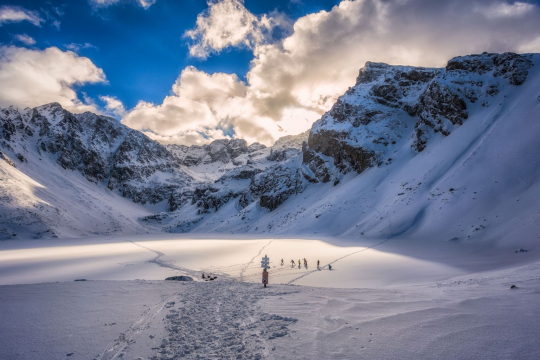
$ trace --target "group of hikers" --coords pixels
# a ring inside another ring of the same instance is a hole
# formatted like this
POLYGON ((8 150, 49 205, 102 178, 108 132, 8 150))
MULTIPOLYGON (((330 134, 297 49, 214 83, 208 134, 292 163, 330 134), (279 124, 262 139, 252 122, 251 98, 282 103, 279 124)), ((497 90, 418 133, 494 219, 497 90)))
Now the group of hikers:
MULTIPOLYGON (((202 280, 207 281, 212 281, 217 279, 217 275, 212 275, 210 274, 206 275, 202 272, 202 280)), ((265 267, 263 270, 263 281, 264 287, 266 287, 269 281, 268 282, 268 277, 269 273, 265 267)), ((303 258, 303 263, 306 269, 308 268, 308 262, 306 258, 303 258)), ((294 260, 291 260, 291 268, 294 268, 296 264, 294 260)), ((300 258, 298 261, 298 270, 299 268, 300 270, 302 262, 300 258)), ((317 260, 317 269, 320 270, 320 260, 317 260)), ((328 263, 328 269, 332 271, 332 266, 328 263)), ((281 262, 281 266, 285 265, 284 264, 284 260, 282 257, 281 262)))
POLYGON ((212 281, 217 279, 217 275, 211 275, 205 276, 204 272, 203 274, 202 272, 202 279, 205 281, 212 281))
MULTIPOLYGON (((263 269, 262 278, 262 282, 265 288, 266 288, 268 283, 269 283, 269 274, 266 267, 263 269)), ((306 258, 304 258, 303 261, 304 265, 307 270, 308 267, 308 262, 306 258)), ((294 268, 296 264, 294 260, 291 260, 291 268, 294 268)), ((299 268, 300 270, 302 262, 300 258, 298 261, 298 270, 299 268)), ((320 270, 320 260, 317 260, 317 269, 320 270)), ((328 270, 332 270, 332 268, 331 264, 328 264, 328 270)), ((281 262, 281 266, 284 266, 284 260, 282 257, 281 262)))
MULTIPOLYGON (((308 263, 306 258, 304 258, 303 261, 304 266, 307 270, 308 266, 308 263)), ((291 260, 291 268, 294 268, 295 266, 295 261, 293 260, 291 260)), ((301 266, 301 259, 298 259, 298 267, 300 270, 301 266)), ((320 260, 317 260, 317 269, 320 269, 320 260)), ((282 257, 281 262, 281 266, 285 265, 284 264, 284 260, 282 257)), ((329 270, 332 270, 332 266, 329 264, 327 265, 329 270)))

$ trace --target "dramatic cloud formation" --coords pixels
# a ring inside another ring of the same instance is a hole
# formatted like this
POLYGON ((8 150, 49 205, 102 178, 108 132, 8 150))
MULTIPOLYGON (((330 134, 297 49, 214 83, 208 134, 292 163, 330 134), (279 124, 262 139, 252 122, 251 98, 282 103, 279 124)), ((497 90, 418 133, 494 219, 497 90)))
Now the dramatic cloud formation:
POLYGON ((290 36, 274 43, 262 43, 262 28, 273 22, 271 18, 258 18, 246 10, 242 3, 232 0, 225 0, 216 3, 210 2, 208 11, 198 16, 196 29, 187 34, 197 40, 191 51, 192 55, 203 57, 229 46, 248 46, 253 48, 254 54, 246 84, 238 80, 236 75, 218 74, 210 75, 192 68, 185 69, 173 87, 173 95, 168 96, 160 106, 142 102, 123 119, 127 125, 145 131, 160 141, 184 143, 205 142, 233 133, 250 141, 259 141, 268 144, 279 136, 303 132, 332 105, 338 96, 354 83, 359 69, 368 61, 424 66, 444 66, 449 59, 455 56, 486 51, 540 51, 540 14, 538 6, 529 3, 486 0, 456 0, 452 1, 404 0, 390 2, 381 0, 344 1, 330 11, 311 14, 298 19, 290 36))
POLYGON ((259 18, 248 11, 243 4, 243 0, 223 0, 218 2, 208 1, 209 9, 205 12, 197 16, 196 29, 186 32, 186 36, 190 37, 195 42, 190 48, 190 55, 196 57, 205 58, 212 52, 218 52, 227 47, 243 45, 249 48, 251 48, 263 41, 265 34, 269 31, 272 26, 270 17, 264 16, 259 18))
POLYGON ((26 45, 32 45, 36 44, 36 40, 31 37, 25 34, 19 34, 14 36, 14 40, 18 41, 25 44, 26 45))
MULTIPOLYGON (((89 0, 90 4, 94 6, 95 7, 107 7, 111 5, 117 4, 122 2, 126 2, 126 0, 89 0)), ((131 0, 136 3, 145 9, 147 9, 157 1, 158 0, 131 0)))
POLYGON ((15 105, 19 107, 32 107, 52 102, 57 102, 67 109, 75 112, 90 111, 98 111, 92 104, 82 102, 78 97, 72 86, 88 83, 105 82, 105 76, 102 70, 94 65, 88 58, 81 57, 70 51, 64 52, 54 46, 43 50, 34 50, 12 46, 8 47, 0 47, 0 77, 2 84, 0 88, 0 106, 15 105))
POLYGON ((212 75, 199 71, 192 67, 184 69, 172 89, 173 95, 166 97, 162 104, 157 106, 146 102, 141 102, 123 119, 123 123, 133 128, 147 132, 149 136, 165 143, 182 143, 191 144, 198 143, 207 139, 223 138, 225 132, 233 127, 237 136, 253 141, 260 140, 268 142, 272 141, 265 128, 271 126, 274 120, 260 116, 253 107, 253 102, 248 99, 247 86, 234 75, 216 73, 212 75))
POLYGON ((15 22, 27 21, 31 23, 36 26, 40 26, 44 19, 41 18, 37 12, 28 10, 24 8, 17 6, 2 6, 0 9, 0 26, 6 23, 15 22))

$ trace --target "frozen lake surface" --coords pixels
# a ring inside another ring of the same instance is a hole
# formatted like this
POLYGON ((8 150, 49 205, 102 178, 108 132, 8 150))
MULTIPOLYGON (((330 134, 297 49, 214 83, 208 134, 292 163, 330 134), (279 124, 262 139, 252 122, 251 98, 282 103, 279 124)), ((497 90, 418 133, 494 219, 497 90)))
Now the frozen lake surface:
POLYGON ((347 288, 415 284, 431 282, 465 274, 467 271, 459 266, 437 261, 446 252, 442 249, 433 254, 434 260, 429 259, 429 250, 419 248, 422 258, 392 252, 391 241, 366 242, 362 247, 343 240, 339 245, 319 240, 281 239, 204 239, 182 238, 169 235, 141 235, 118 237, 100 237, 85 239, 37 241, 33 240, 0 242, 0 285, 68 281, 81 278, 92 280, 161 280, 174 275, 189 275, 199 280, 203 272, 219 275, 228 280, 244 282, 261 282, 260 258, 265 255, 270 257, 270 282, 276 284, 291 284, 324 287, 338 287, 347 288), (306 268, 303 262, 304 257, 309 262, 306 268), (327 264, 333 264, 330 272, 327 264), (315 265, 320 260, 320 269, 315 265), (297 260, 301 260, 300 268, 297 260))

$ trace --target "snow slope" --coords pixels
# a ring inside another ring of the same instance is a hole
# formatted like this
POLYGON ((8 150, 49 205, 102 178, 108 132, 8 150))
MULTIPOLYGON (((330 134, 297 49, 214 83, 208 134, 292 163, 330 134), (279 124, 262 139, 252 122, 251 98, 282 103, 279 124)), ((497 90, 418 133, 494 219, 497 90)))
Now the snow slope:
POLYGON ((17 162, 16 168, 5 161, 0 161, 0 192, 3 196, 0 217, 1 238, 21 239, 89 236, 93 234, 148 232, 137 221, 138 217, 150 215, 149 211, 141 206, 98 185, 90 182, 80 174, 61 168, 47 157, 27 156, 24 162, 17 162))

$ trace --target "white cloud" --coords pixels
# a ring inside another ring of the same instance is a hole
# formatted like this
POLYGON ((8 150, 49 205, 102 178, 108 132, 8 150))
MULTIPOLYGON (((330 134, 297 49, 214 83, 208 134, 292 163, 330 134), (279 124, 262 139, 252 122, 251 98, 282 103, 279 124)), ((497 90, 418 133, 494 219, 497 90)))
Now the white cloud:
POLYGON ((186 32, 186 36, 191 38, 194 42, 190 47, 190 55, 196 57, 205 58, 212 52, 218 52, 227 47, 241 46, 242 45, 251 48, 263 41, 265 34, 272 26, 270 17, 264 16, 259 18, 248 11, 243 4, 243 0, 223 0, 219 1, 209 1, 207 11, 198 15, 195 29, 186 32))
POLYGON ((105 104, 105 108, 107 112, 115 116, 122 117, 126 115, 126 111, 124 106, 122 102, 118 99, 116 97, 110 96, 101 96, 99 97, 105 104))
POLYGON ((63 46, 67 49, 75 52, 79 52, 82 49, 93 49, 98 50, 98 47, 89 43, 80 44, 78 43, 70 43, 63 46))
MULTIPOLYGON (((123 2, 128 2, 125 0, 88 0, 92 6, 97 7, 95 8, 106 7, 113 5, 123 2)), ((157 1, 158 0, 132 0, 132 2, 134 2, 145 9, 147 9, 157 1)))
POLYGON ((530 13, 538 10, 536 6, 532 4, 518 1, 512 4, 503 2, 496 2, 490 6, 477 8, 477 11, 487 17, 496 19, 499 18, 516 18, 524 16, 530 13))
POLYGON ((90 4, 97 7, 105 7, 113 5, 118 3, 122 0, 89 0, 90 4))
MULTIPOLYGON (((540 32, 540 14, 536 5, 513 3, 514 9, 502 11, 514 15, 504 17, 478 16, 498 8, 505 8, 508 2, 500 0, 454 0, 450 1, 414 0, 361 0, 357 1, 343 1, 331 10, 307 15, 297 20, 292 34, 281 41, 270 43, 259 43, 248 40, 254 51, 254 58, 247 76, 247 83, 240 82, 235 75, 221 74, 210 75, 191 68, 184 70, 173 88, 173 95, 169 96, 159 105, 141 103, 123 119, 127 125, 152 133, 155 138, 165 142, 193 143, 224 136, 222 129, 232 129, 237 137, 244 137, 249 141, 259 141, 267 144, 277 137, 304 131, 327 110, 348 87, 354 85, 358 71, 368 60, 397 64, 443 67, 451 57, 473 53, 533 50, 538 51, 540 32), (286 130, 279 133, 278 125, 286 130)), ((239 17, 250 21, 240 21, 237 38, 233 28, 223 31, 228 25, 222 21, 234 22, 226 10, 222 20, 209 10, 198 23, 198 29, 213 29, 199 33, 202 54, 240 44, 246 40, 246 33, 251 34, 254 15, 246 14, 239 17)))
POLYGON ((15 40, 30 46, 36 44, 36 42, 34 38, 25 34, 17 34, 19 35, 15 35, 14 38, 15 40))
POLYGON ((0 26, 6 23, 15 22, 27 21, 31 23, 36 26, 40 26, 44 19, 41 18, 37 12, 28 10, 24 8, 17 6, 2 6, 0 9, 0 26))
POLYGON ((157 1, 158 0, 138 0, 139 3, 143 8, 147 9, 157 1))
POLYGON ((0 106, 14 105, 20 107, 32 107, 52 102, 57 102, 67 109, 74 112, 91 111, 97 112, 96 107, 90 103, 81 101, 73 89, 74 86, 89 83, 106 82, 105 76, 102 70, 94 65, 88 58, 81 57, 70 51, 65 52, 55 47, 51 47, 44 50, 36 50, 11 46, 2 46, 0 50, 0 77, 2 84, 0 88, 0 106))
POLYGON ((248 97, 246 84, 242 82, 234 75, 219 73, 211 75, 191 67, 184 69, 172 89, 173 94, 165 98, 162 104, 156 105, 142 101, 123 119, 123 123, 133 128, 147 132, 149 136, 165 143, 181 143, 190 144, 210 141, 217 138, 225 138, 224 129, 234 128, 238 136, 250 141, 262 140, 269 142, 272 138, 264 127, 269 127, 274 123, 273 119, 261 117, 257 113, 248 97))

